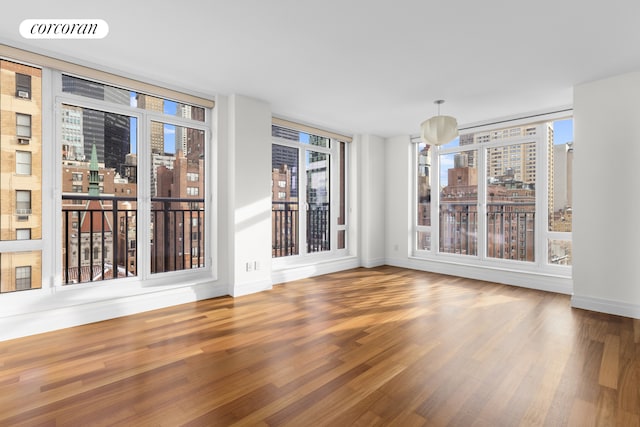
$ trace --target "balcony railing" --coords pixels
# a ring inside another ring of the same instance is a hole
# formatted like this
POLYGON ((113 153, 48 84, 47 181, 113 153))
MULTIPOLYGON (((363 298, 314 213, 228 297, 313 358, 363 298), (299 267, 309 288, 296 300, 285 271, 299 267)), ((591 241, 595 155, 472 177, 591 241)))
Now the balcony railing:
POLYGON ((298 221, 299 217, 298 202, 272 202, 272 258, 296 255, 299 253, 298 246, 298 221))
POLYGON ((329 203, 322 203, 320 204, 309 204, 309 208, 307 211, 307 253, 326 251, 330 249, 329 228, 329 203))
POLYGON ((487 208, 487 256, 492 258, 511 259, 525 261, 534 261, 535 247, 535 203, 488 203, 487 208))
POLYGON ((204 199, 184 198, 171 198, 155 197, 151 199, 152 204, 151 217, 152 224, 151 259, 151 272, 155 273, 188 269, 201 268, 205 266, 205 249, 204 242, 205 222, 204 199))
MULTIPOLYGON (((535 203, 502 203, 488 203, 486 215, 487 245, 487 257, 528 261, 534 261, 535 245, 535 203)), ((440 209, 440 243, 439 248, 440 252, 468 255, 478 255, 478 215, 476 203, 442 203, 440 209)))
MULTIPOLYGON (((299 254, 298 230, 299 228, 299 213, 298 202, 284 202, 272 201, 272 258, 281 257, 299 254)), ((310 204, 306 214, 306 235, 307 253, 319 252, 329 250, 330 246, 329 203, 321 203, 319 204, 310 204)))
MULTIPOLYGON (((93 196, 81 195, 63 195, 62 219, 63 261, 63 284, 91 282, 137 275, 137 249, 138 245, 136 197, 93 196)), ((205 266, 205 224, 204 199, 180 198, 152 198, 151 221, 150 227, 151 233, 151 273, 198 268, 205 266)))
POLYGON ((477 205, 465 203, 441 203, 440 210, 440 252, 469 255, 477 255, 477 205))

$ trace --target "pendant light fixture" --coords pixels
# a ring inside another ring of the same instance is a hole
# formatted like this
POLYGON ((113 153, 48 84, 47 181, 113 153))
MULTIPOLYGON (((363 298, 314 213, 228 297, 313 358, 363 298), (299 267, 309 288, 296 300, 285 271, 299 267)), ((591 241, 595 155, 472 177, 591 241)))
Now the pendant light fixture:
POLYGON ((444 100, 437 100, 433 102, 438 106, 438 115, 425 120, 421 125, 421 135, 422 139, 426 144, 438 146, 445 144, 449 142, 458 136, 457 121, 454 117, 440 115, 440 105, 444 103, 444 100))

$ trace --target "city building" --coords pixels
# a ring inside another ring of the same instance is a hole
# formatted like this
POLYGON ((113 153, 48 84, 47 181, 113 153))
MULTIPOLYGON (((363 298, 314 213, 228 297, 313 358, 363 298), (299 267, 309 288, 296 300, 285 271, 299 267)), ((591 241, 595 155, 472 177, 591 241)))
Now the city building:
MULTIPOLYGON (((42 78, 41 69, 0 59, 0 241, 25 240, 42 239, 42 78)), ((0 253, 0 292, 7 292, 41 288, 42 255, 40 251, 20 251, 0 253)))

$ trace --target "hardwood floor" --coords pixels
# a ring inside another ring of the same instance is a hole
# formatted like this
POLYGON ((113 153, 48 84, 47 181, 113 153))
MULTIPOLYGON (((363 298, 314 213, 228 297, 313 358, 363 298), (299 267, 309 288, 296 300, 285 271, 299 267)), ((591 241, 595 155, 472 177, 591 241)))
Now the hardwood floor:
POLYGON ((316 426, 432 425, 473 426, 636 426, 640 425, 640 321, 570 308, 568 296, 392 267, 357 269, 276 286, 272 291, 236 298, 218 298, 0 343, 0 426, 86 426, 90 425, 161 426, 267 425, 316 426))

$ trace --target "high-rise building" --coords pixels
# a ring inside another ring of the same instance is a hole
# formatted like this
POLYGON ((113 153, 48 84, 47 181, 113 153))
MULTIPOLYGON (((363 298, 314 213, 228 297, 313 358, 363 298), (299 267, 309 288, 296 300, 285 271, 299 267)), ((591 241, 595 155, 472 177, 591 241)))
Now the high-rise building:
MULTIPOLYGON (((65 160, 84 160, 95 144, 97 152, 98 162, 109 168, 113 168, 122 174, 126 156, 130 151, 130 117, 122 115, 85 108, 63 105, 63 155, 67 153, 65 160), (77 135, 77 123, 71 121, 80 111, 82 116, 80 124, 83 131, 79 139, 77 135), (70 141, 64 139, 65 128, 67 128, 67 134, 70 141), (83 143, 83 150, 79 148, 79 143, 83 143)), ((104 100, 123 105, 130 105, 130 96, 128 91, 110 86, 70 76, 62 75, 63 92, 70 93, 100 100, 104 100)))
MULTIPOLYGON (((29 240, 42 238, 42 78, 41 69, 0 59, 0 230, 0 240, 29 240)), ((0 254, 0 292, 8 292, 41 287, 41 251, 25 251, 23 252, 4 252, 0 254)))
MULTIPOLYGON (((162 122, 152 121, 151 125, 150 145, 152 154, 165 154, 164 139, 164 126, 162 122)), ((136 100, 138 108, 152 111, 163 112, 164 108, 164 99, 144 94, 136 94, 136 100)))

